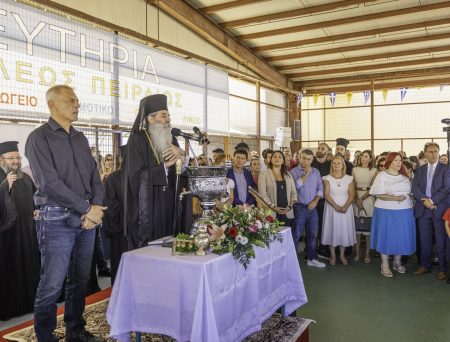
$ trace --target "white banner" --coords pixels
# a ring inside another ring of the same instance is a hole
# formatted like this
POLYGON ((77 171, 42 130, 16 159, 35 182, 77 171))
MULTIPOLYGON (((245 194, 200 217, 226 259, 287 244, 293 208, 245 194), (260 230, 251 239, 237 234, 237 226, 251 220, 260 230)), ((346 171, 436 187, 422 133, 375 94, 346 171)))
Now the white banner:
POLYGON ((80 104, 79 121, 89 123, 132 124, 138 110, 140 98, 150 94, 163 93, 167 95, 173 125, 183 128, 199 127, 207 130, 207 116, 221 117, 225 119, 222 125, 213 124, 211 130, 226 132, 228 128, 228 74, 158 51, 111 33, 103 31, 12 1, 0 4, 0 114, 20 117, 45 119, 49 116, 44 94, 50 86, 57 84, 67 84, 75 88, 80 104))

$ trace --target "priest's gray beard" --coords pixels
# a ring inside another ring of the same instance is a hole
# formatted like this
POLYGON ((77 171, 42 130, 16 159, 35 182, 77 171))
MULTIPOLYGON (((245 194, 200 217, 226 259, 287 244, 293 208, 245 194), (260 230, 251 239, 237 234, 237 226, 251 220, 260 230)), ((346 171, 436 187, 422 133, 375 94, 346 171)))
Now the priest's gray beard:
POLYGON ((163 160, 162 155, 163 151, 170 147, 172 140, 171 128, 170 124, 165 125, 161 123, 154 123, 149 125, 148 131, 155 149, 161 161, 163 160))
POLYGON ((13 174, 16 174, 18 179, 23 178, 23 172, 19 167, 18 169, 7 166, 5 166, 4 170, 6 174, 10 174, 8 173, 13 172, 13 174))

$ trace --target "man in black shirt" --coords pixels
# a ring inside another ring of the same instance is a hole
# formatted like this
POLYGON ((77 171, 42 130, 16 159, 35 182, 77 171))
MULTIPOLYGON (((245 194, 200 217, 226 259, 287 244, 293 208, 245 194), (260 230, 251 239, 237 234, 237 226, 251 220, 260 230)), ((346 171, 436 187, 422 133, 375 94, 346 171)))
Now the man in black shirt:
MULTIPOLYGON (((319 171, 322 178, 330 173, 331 161, 327 161, 327 155, 332 149, 325 143, 320 143, 316 151, 316 158, 312 161, 311 167, 317 168, 319 171)), ((323 220, 323 216, 325 200, 322 197, 317 204, 318 222, 317 240, 318 242, 318 253, 319 255, 328 257, 330 253, 328 246, 321 245, 321 239, 323 220)))
POLYGON ((326 160, 327 155, 331 150, 327 143, 320 143, 316 151, 316 156, 313 161, 311 165, 311 167, 313 167, 319 170, 321 177, 328 175, 330 173, 331 161, 326 160))
POLYGON ((34 306, 34 325, 38 342, 59 341, 53 333, 56 326, 56 303, 67 274, 64 318, 66 329, 65 340, 70 342, 87 341, 102 341, 85 330, 85 321, 82 316, 84 310, 86 288, 89 278, 95 238, 95 227, 101 223, 103 215, 103 189, 96 163, 90 152, 88 141, 82 133, 74 129, 71 124, 78 119, 79 101, 72 88, 63 84, 49 89, 46 95, 51 116, 48 122, 34 130, 28 137, 25 152, 35 178, 37 190, 34 199, 39 211, 35 218, 39 247, 41 254, 41 276, 34 306))

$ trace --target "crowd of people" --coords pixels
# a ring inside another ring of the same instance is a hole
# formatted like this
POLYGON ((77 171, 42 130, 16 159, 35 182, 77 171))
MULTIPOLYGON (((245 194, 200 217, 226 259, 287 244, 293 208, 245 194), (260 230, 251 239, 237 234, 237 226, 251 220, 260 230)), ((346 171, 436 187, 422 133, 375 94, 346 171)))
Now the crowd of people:
POLYGON ((34 326, 38 341, 55 341, 56 304, 63 294, 65 302, 66 341, 100 341, 85 329, 85 321, 82 316, 86 294, 99 290, 96 274, 115 277, 122 252, 145 246, 151 241, 189 229, 193 214, 200 214, 191 195, 180 198, 175 192, 177 175, 175 164, 180 160, 182 166, 232 164, 227 174, 227 195, 216 201, 218 211, 225 205, 262 205, 268 207, 285 226, 290 226, 296 250, 300 253, 299 242, 304 236, 306 265, 312 267, 326 268, 325 259, 332 266, 337 265, 337 252, 341 264, 348 265, 350 260, 370 263, 375 255, 381 258, 381 275, 391 278, 394 271, 401 274, 406 272, 407 258, 416 253, 420 264, 414 274, 421 275, 431 272, 433 263, 438 266, 437 279, 447 279, 447 262, 450 258, 450 174, 447 155, 441 154, 438 144, 431 142, 416 156, 407 157, 404 152, 384 152, 375 157, 371 150, 356 151, 352 162, 347 139, 337 139, 334 154, 327 143, 320 143, 315 151, 304 149, 293 154, 287 149, 277 150, 265 149, 260 156, 243 142, 236 145, 231 160, 227 160, 224 150, 219 147, 212 152, 212 160, 203 154, 195 160, 190 159, 172 135, 166 95, 157 94, 143 98, 127 146, 120 147, 120 157, 107 154, 103 157, 71 123, 77 121, 79 102, 73 89, 67 86, 54 86, 46 93, 50 116, 49 120, 30 134, 24 149, 30 165, 29 174, 23 172, 18 142, 0 142, 0 304, 0 319, 4 320, 34 311, 34 326), (110 243, 111 271, 104 257, 100 228, 106 232, 110 243), (248 191, 249 187, 256 189, 263 199, 258 201, 248 191), (392 269, 388 262, 393 255, 392 269))
POLYGON ((249 186, 256 188, 279 220, 291 227, 296 249, 303 234, 305 243, 305 257, 308 266, 326 267, 325 263, 318 258, 318 254, 332 266, 336 265, 338 252, 340 261, 344 266, 349 264, 349 256, 355 262, 362 260, 366 263, 372 262, 373 256, 381 258, 381 275, 390 278, 394 276, 392 270, 402 274, 406 272, 405 266, 409 256, 416 254, 420 265, 413 274, 420 275, 431 272, 433 263, 438 267, 437 279, 450 281, 447 277, 447 263, 450 259, 450 225, 447 221, 450 216, 450 174, 447 155, 440 153, 439 145, 433 142, 427 143, 418 155, 409 157, 403 152, 384 152, 375 157, 371 150, 356 151, 354 161, 350 161, 347 139, 336 139, 335 155, 327 143, 318 144, 315 155, 311 149, 304 149, 293 154, 293 159, 289 158, 291 151, 265 149, 261 159, 256 152, 250 152, 245 142, 236 146, 233 158, 233 168, 228 172, 230 198, 227 202, 234 205, 254 205, 256 200, 245 189, 249 186), (393 260, 392 267, 388 264, 391 256, 393 260))

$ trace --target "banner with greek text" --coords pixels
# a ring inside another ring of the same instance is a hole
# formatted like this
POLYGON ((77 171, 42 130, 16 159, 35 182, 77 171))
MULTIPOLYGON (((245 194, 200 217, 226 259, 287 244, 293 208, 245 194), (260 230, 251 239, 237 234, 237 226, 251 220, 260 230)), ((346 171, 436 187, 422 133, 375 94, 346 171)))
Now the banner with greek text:
POLYGON ((210 127, 212 131, 228 132, 228 75, 220 71, 153 49, 129 39, 104 31, 25 5, 10 1, 0 3, 0 115, 22 118, 47 119, 49 115, 45 97, 46 89, 56 84, 66 84, 73 87, 80 101, 79 122, 94 124, 131 125, 136 116, 141 98, 151 94, 162 93, 167 95, 173 126, 184 128, 195 126, 207 130, 208 115, 221 116, 225 118, 222 126, 210 127))

